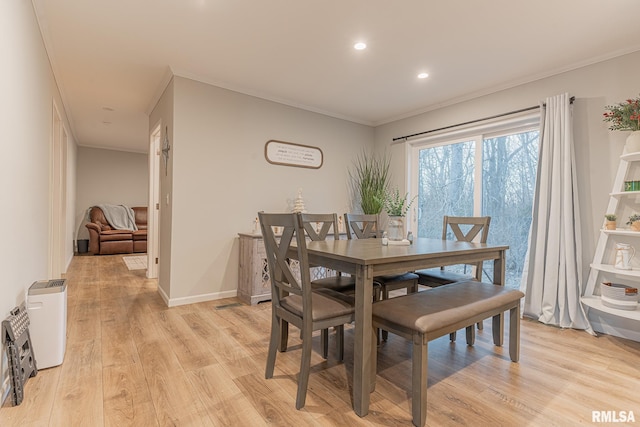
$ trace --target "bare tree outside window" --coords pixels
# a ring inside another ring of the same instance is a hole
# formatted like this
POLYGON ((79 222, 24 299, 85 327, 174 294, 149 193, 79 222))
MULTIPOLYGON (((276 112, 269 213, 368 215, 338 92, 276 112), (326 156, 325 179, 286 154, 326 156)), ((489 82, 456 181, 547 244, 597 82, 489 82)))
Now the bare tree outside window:
MULTIPOLYGON (((534 195, 539 143, 538 131, 532 131, 483 140, 483 183, 482 214, 492 216, 488 243, 508 244, 509 248, 506 263, 506 286, 519 289, 526 252, 532 216, 532 205, 534 195)), ((493 267, 491 263, 485 263, 484 270, 491 278, 493 267)))
MULTIPOLYGON (((442 238, 442 219, 443 215, 458 216, 473 216, 488 215, 492 217, 488 242, 509 245, 506 266, 506 287, 519 288, 526 251, 532 212, 539 144, 538 131, 528 131, 519 133, 421 149, 418 160, 418 205, 417 220, 419 237, 442 238), (474 190, 481 195, 481 212, 474 212, 474 190), (482 165, 475 165, 476 150, 482 150, 482 165)), ((484 280, 491 280, 493 263, 484 263, 484 280)))
POLYGON ((420 151, 419 160, 419 203, 417 215, 419 237, 442 238, 442 219, 444 215, 457 216, 473 216, 474 172, 475 142, 470 141, 424 149, 420 151))

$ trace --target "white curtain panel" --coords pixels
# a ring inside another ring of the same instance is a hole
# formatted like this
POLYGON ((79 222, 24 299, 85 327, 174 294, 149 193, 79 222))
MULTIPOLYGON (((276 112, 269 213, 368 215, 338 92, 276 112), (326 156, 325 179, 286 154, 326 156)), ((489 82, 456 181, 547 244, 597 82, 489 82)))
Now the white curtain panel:
POLYGON ((525 293, 523 315, 536 319, 543 323, 567 328, 584 329, 594 334, 580 301, 582 286, 582 265, 579 210, 572 124, 572 109, 569 94, 563 94, 548 98, 541 107, 540 148, 531 227, 521 286, 521 290, 525 293))

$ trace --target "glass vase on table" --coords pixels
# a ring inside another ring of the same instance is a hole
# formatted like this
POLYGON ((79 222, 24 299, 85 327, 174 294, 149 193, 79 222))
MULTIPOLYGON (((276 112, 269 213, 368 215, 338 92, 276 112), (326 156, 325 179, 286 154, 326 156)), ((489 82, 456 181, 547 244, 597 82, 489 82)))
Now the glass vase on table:
POLYGON ((387 227, 387 232, 389 240, 398 241, 402 241, 405 237, 405 224, 403 216, 389 216, 389 219, 387 227))

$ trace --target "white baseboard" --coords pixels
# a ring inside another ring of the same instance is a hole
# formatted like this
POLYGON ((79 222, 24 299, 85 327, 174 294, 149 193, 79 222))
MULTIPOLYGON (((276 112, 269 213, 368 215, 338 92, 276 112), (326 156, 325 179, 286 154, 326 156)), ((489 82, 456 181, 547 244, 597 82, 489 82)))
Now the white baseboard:
POLYGON ((167 296, 163 289, 158 286, 158 292, 168 307, 172 307, 189 304, 201 302, 217 300, 227 298, 232 298, 237 296, 237 290, 226 291, 214 293, 191 296, 187 297, 175 298, 172 299, 167 296))
POLYGON ((160 286, 157 286, 157 288, 158 292, 163 300, 168 307, 169 305, 169 299, 165 292, 164 291, 160 286))
POLYGON ((74 254, 73 252, 67 260, 65 269, 64 273, 67 273, 69 269, 70 265, 73 260, 74 256, 74 254))

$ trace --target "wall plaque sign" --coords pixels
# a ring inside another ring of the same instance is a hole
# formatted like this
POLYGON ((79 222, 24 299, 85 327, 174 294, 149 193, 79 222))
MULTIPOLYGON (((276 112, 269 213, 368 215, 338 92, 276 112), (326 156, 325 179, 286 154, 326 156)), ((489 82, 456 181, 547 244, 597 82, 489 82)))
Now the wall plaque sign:
POLYGON ((265 158, 269 163, 279 165, 319 169, 323 163, 323 153, 321 149, 316 147, 275 140, 269 140, 265 145, 265 158))

